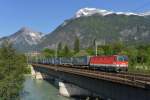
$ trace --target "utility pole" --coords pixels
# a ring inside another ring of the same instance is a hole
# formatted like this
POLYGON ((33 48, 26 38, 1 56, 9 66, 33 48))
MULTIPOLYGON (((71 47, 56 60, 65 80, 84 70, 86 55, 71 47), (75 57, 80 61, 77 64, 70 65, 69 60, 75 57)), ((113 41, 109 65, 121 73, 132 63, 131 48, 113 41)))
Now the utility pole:
POLYGON ((55 50, 55 58, 57 58, 57 45, 56 43, 55 50))
POLYGON ((101 45, 101 41, 96 41, 95 39, 95 55, 98 56, 98 46, 101 45))
POLYGON ((36 63, 38 63, 38 57, 37 48, 36 51, 36 63))
POLYGON ((95 40, 95 53, 97 57, 97 44, 95 40))
POLYGON ((26 53, 27 65, 29 63, 28 60, 28 52, 26 53))

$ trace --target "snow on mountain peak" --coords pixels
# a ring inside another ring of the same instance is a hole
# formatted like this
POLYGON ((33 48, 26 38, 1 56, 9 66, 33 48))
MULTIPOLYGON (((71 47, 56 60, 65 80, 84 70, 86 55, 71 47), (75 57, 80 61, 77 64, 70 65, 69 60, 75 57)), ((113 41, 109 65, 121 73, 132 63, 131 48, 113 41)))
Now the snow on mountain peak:
POLYGON ((146 12, 140 14, 143 16, 149 16, 150 15, 150 11, 146 12))
POLYGON ((111 14, 124 15, 130 16, 131 15, 143 16, 147 16, 150 15, 150 12, 143 13, 139 13, 125 12, 118 12, 110 11, 102 9, 92 8, 83 8, 79 10, 78 10, 75 15, 75 18, 78 18, 84 16, 90 16, 96 14, 98 14, 104 16, 111 14))
POLYGON ((83 8, 78 11, 77 12, 75 16, 77 18, 83 16, 90 16, 94 14, 98 14, 97 13, 102 15, 105 16, 105 15, 113 13, 114 12, 106 11, 108 10, 103 10, 95 8, 83 8))
POLYGON ((33 45, 38 43, 38 41, 39 43, 42 37, 42 34, 39 32, 32 31, 30 28, 24 27, 22 28, 18 31, 12 35, 10 37, 9 35, 10 41, 17 43, 18 43, 19 40, 19 42, 22 41, 23 43, 23 41, 29 44, 29 45, 33 45))

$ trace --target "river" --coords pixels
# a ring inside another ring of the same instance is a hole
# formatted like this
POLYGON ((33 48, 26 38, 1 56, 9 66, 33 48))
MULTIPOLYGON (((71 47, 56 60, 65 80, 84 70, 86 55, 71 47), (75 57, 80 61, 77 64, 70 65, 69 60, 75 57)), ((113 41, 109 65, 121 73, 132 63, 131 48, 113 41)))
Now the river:
POLYGON ((33 78, 30 76, 25 76, 25 79, 24 86, 23 90, 21 94, 21 100, 75 100, 70 98, 66 98, 64 97, 59 95, 59 91, 58 90, 55 86, 44 80, 37 80, 33 78))

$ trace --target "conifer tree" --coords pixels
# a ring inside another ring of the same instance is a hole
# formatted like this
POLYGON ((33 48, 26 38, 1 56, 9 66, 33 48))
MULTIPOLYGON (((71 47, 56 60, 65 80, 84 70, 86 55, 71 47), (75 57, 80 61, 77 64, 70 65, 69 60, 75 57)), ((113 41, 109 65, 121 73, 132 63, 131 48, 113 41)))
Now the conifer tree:
POLYGON ((26 61, 26 57, 24 55, 17 53, 15 49, 13 49, 12 44, 7 41, 5 41, 2 45, 0 49, 0 100, 19 100, 19 93, 22 88, 23 83, 24 79, 24 76, 23 76, 25 68, 27 65, 26 61))
POLYGON ((62 48, 62 43, 60 41, 57 47, 57 52, 58 56, 61 56, 62 48))
POLYGON ((75 40, 74 45, 74 52, 77 53, 80 51, 80 42, 78 36, 75 40))

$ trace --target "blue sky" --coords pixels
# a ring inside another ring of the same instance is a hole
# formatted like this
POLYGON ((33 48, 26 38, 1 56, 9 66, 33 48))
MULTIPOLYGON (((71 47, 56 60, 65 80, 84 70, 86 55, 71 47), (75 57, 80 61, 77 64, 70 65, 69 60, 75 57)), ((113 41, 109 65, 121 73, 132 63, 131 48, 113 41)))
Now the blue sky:
POLYGON ((48 33, 52 31, 66 19, 68 19, 72 17, 75 13, 75 12, 81 8, 87 7, 91 7, 109 10, 115 11, 134 12, 141 12, 150 11, 150 0, 0 0, 0 37, 5 36, 12 34, 18 30, 22 27, 27 26, 25 27, 30 27, 31 29, 45 33, 48 33))

